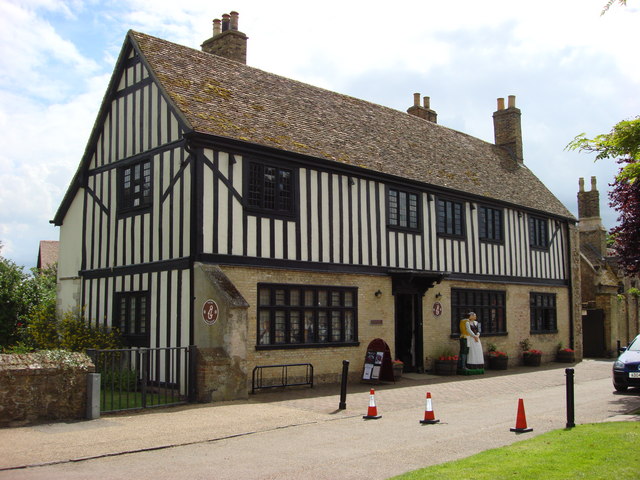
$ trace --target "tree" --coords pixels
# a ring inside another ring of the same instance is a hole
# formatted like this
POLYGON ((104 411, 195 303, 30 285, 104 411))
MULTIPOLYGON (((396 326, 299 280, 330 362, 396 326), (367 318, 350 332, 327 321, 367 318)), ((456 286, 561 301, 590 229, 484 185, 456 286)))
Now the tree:
MULTIPOLYGON (((10 260, 0 255, 0 348, 14 345, 21 339, 20 334, 36 311, 42 316, 44 312, 55 319, 57 267, 53 266, 43 270, 32 269, 30 274, 24 272, 24 267, 20 267, 10 260)), ((0 241, 0 253, 2 247, 0 241)))
POLYGON ((611 230, 614 240, 613 248, 618 258, 619 265, 625 273, 629 275, 640 274, 640 180, 640 116, 632 120, 624 120, 615 125, 610 133, 598 135, 590 140, 584 133, 577 136, 566 148, 583 152, 596 153, 595 160, 608 159, 615 159, 622 167, 615 179, 609 194, 610 204, 619 214, 618 220, 619 224, 611 230))
MULTIPOLYGON (((604 15, 615 2, 616 4, 616 0, 609 0, 603 8, 601 15, 604 15)), ((626 0, 617 0, 617 4, 618 3, 621 5, 626 6, 626 0)))

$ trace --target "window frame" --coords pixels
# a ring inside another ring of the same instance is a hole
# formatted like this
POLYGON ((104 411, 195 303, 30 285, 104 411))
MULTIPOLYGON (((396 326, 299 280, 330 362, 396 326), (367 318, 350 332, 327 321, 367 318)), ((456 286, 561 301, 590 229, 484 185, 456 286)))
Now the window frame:
POLYGON ((114 312, 112 322, 112 327, 118 329, 126 345, 134 347, 150 347, 150 291, 144 291, 120 292, 115 292, 114 297, 114 312), (124 320, 122 316, 123 299, 126 303, 126 310, 124 320), (133 301, 134 311, 133 320, 131 313, 132 301, 133 301), (144 301, 144 312, 140 311, 143 299, 144 301))
POLYGON ((451 288, 451 337, 455 338, 459 337, 459 325, 460 321, 467 313, 472 311, 476 313, 482 329, 482 336, 496 336, 507 335, 508 331, 508 324, 506 300, 506 291, 501 290, 468 289, 466 288, 451 288), (495 300, 500 303, 491 304, 491 300, 495 300), (467 297, 462 302, 460 295, 467 297))
POLYGON ((421 217, 421 202, 422 194, 418 192, 389 186, 386 187, 386 202, 387 224, 388 228, 415 232, 421 230, 422 226, 421 217), (410 203, 412 198, 415 199, 415 225, 411 221, 411 216, 410 203), (396 193, 396 204, 395 208, 392 207, 392 193, 396 193), (404 209, 406 220, 406 225, 401 225, 402 212, 404 209), (403 194, 405 197, 404 208, 402 207, 400 198, 403 194))
POLYGON ((493 207, 486 205, 479 205, 477 210, 478 220, 478 234, 479 240, 489 243, 504 244, 504 209, 493 207), (497 215, 497 221, 498 225, 496 225, 496 213, 497 215), (492 214, 488 215, 489 211, 492 214))
POLYGON ((528 222, 529 244, 531 248, 541 250, 547 250, 549 247, 549 230, 548 219, 533 215, 529 215, 528 222))
POLYGON ((557 297, 555 293, 541 292, 530 292, 530 334, 552 334, 558 332, 557 325, 557 297))
POLYGON ((465 202, 445 197, 437 197, 435 206, 436 228, 437 236, 464 239, 466 235, 465 216, 465 202), (459 233, 456 228, 456 220, 457 216, 455 211, 455 207, 459 207, 459 233), (448 213, 449 209, 447 205, 451 204, 451 221, 449 221, 446 214, 448 213), (444 217, 442 214, 442 210, 441 205, 444 205, 444 217), (447 228, 451 225, 451 229, 447 228))
POLYGON ((146 212, 150 210, 153 204, 153 165, 150 158, 144 158, 134 162, 118 167, 118 190, 117 194, 118 202, 118 206, 117 210, 119 215, 133 215, 146 212), (138 166, 140 169, 140 178, 134 178, 135 171, 138 166), (140 191, 136 193, 135 188, 140 185, 140 191), (126 182, 131 182, 131 186, 126 188, 126 182), (148 175, 144 173, 148 167, 148 175), (127 180, 127 177, 134 177, 133 179, 127 180), (148 183, 144 180, 148 176, 148 183), (145 186, 149 187, 145 189, 145 186))
POLYGON ((298 192, 297 169, 277 162, 266 162, 258 158, 247 158, 244 174, 244 206, 247 211, 276 218, 292 218, 297 216, 297 202, 298 192), (267 192, 267 182, 265 182, 265 169, 271 169, 275 170, 275 180, 273 184, 273 206, 265 206, 270 202, 266 200, 267 192), (281 194, 281 182, 284 177, 284 172, 288 173, 289 196, 285 206, 283 203, 283 197, 281 194), (254 177, 255 167, 260 170, 259 178, 260 182, 254 181, 254 177))
POLYGON ((290 284, 258 283, 257 288, 256 317, 256 350, 358 346, 358 288, 345 286, 290 284), (347 304, 348 295, 351 301, 347 304))

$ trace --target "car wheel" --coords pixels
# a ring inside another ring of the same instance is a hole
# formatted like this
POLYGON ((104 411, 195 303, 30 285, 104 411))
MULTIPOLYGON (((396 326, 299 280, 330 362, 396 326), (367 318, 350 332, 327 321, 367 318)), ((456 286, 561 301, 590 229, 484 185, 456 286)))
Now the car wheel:
POLYGON ((627 385, 619 384, 613 383, 615 390, 619 392, 623 392, 627 390, 628 386, 627 385))

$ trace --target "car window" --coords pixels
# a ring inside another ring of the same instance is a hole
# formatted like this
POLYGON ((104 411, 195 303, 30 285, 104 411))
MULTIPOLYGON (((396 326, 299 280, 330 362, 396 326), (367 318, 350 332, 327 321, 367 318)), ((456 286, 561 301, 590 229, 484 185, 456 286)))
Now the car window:
POLYGON ((627 350, 636 351, 640 351, 640 337, 636 337, 632 343, 629 346, 627 350))

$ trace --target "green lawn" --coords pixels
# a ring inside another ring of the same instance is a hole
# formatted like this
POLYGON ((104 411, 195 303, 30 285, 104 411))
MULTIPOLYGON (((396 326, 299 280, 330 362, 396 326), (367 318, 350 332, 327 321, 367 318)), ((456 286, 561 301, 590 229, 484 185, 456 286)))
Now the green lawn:
POLYGON ((405 480, 479 480, 516 479, 520 480, 533 479, 555 479, 616 480, 640 478, 640 455, 637 450, 640 445, 640 422, 612 422, 595 424, 579 425, 572 429, 557 430, 501 448, 486 451, 468 458, 414 471, 394 478, 405 480))
MULTIPOLYGON (((141 392, 133 392, 103 391, 101 398, 101 412, 128 409, 142 408, 142 396, 141 392)), ((154 393, 147 393, 146 402, 146 407, 166 404, 177 403, 181 401, 181 397, 154 393)))

